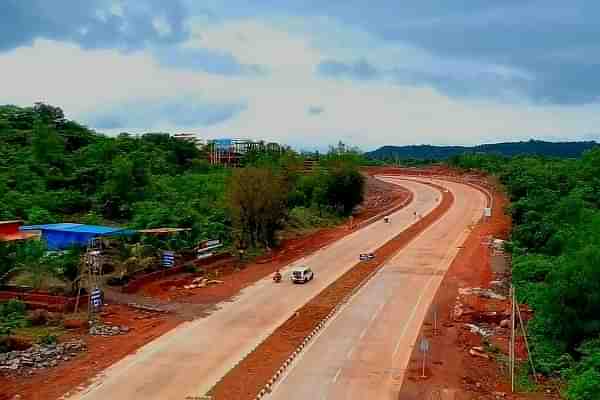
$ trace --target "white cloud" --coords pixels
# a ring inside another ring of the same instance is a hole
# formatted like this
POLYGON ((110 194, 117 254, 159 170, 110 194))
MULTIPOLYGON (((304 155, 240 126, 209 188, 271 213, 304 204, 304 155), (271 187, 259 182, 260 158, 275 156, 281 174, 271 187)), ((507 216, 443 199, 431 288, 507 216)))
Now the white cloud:
POLYGON ((259 21, 251 20, 243 20, 214 25, 199 24, 192 28, 192 38, 184 46, 192 48, 204 48, 219 51, 226 51, 232 54, 243 64, 258 65, 266 66, 273 73, 287 72, 302 73, 312 73, 313 69, 321 60, 321 55, 316 49, 312 48, 305 38, 294 36, 283 30, 259 21))
MULTIPOLYGON (((524 100, 512 103, 450 98, 430 87, 387 83, 382 81, 361 82, 323 79, 314 74, 315 66, 325 58, 357 55, 371 47, 373 60, 382 63, 396 61, 427 67, 430 63, 417 49, 377 47, 373 38, 356 32, 343 43, 339 42, 341 27, 335 27, 330 35, 316 27, 313 35, 294 28, 288 34, 280 25, 249 21, 239 21, 207 26, 197 30, 188 47, 202 47, 230 53, 242 63, 266 66, 270 73, 265 76, 221 76, 202 72, 168 68, 160 65, 149 50, 124 54, 110 50, 83 50, 74 45, 38 40, 33 45, 0 54, 2 102, 29 105, 36 101, 45 101, 62 107, 70 117, 76 119, 91 115, 96 111, 136 102, 145 103, 172 98, 201 98, 204 102, 246 104, 247 108, 232 119, 210 127, 172 126, 169 118, 144 118, 142 113, 128 130, 134 132, 157 130, 196 132, 203 137, 248 137, 279 141, 306 148, 325 147, 340 139, 367 149, 386 144, 468 144, 535 137, 548 139, 581 138, 600 131, 600 109, 598 105, 576 106, 535 106, 524 100), (306 111, 315 105, 327 111, 312 116, 306 111), (321 41, 325 36, 330 42, 321 41)), ((522 73, 498 67, 497 74, 522 73)))
POLYGON ((152 24, 160 36, 166 37, 172 34, 172 27, 164 17, 156 17, 152 20, 152 24))

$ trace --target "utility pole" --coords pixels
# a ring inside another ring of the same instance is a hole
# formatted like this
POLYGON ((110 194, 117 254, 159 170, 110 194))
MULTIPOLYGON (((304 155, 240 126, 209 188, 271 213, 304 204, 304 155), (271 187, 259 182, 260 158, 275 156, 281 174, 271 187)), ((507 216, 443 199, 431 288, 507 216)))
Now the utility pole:
POLYGON ((510 351, 510 363, 511 385, 511 392, 514 393, 515 391, 515 378, 514 374, 515 370, 515 313, 515 291, 514 286, 511 285, 510 291, 511 301, 511 326, 510 351))
POLYGON ((527 335, 519 307, 517 307, 517 313, 519 320, 519 324, 521 328, 521 331, 523 335, 526 348, 528 354, 528 358, 531 366, 534 379, 535 382, 538 383, 537 375, 535 367, 531 353, 528 341, 527 335))

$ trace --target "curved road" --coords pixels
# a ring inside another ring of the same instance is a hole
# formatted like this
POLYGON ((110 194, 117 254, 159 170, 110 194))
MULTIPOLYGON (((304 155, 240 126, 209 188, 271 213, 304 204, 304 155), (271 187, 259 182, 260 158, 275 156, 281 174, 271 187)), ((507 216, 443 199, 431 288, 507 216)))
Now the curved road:
MULTIPOLYGON (((438 220, 394 256, 346 305, 302 354, 274 390, 268 400, 303 400, 308 399, 349 400, 358 399, 396 400, 420 327, 444 275, 470 231, 470 226, 481 218, 487 199, 485 195, 472 187, 457 183, 441 181, 432 181, 452 191, 455 200, 451 208, 438 220)), ((385 180, 405 185, 407 181, 386 176, 385 180)))
MULTIPOLYGON (((286 320, 299 308, 357 263, 359 254, 373 251, 415 222, 414 213, 425 215, 435 208, 441 197, 438 191, 427 185, 412 181, 403 181, 402 185, 414 193, 413 202, 391 215, 392 223, 387 225, 379 221, 359 230, 305 258, 289 265, 308 264, 315 272, 315 280, 305 285, 294 285, 286 279, 282 284, 273 284, 268 277, 243 290, 234 301, 220 304, 220 310, 205 318, 186 323, 148 344, 135 353, 121 360, 109 368, 87 389, 70 397, 71 399, 92 400, 168 399, 173 400, 202 396, 224 375, 286 320)), ((287 279, 287 269, 282 272, 287 279)))

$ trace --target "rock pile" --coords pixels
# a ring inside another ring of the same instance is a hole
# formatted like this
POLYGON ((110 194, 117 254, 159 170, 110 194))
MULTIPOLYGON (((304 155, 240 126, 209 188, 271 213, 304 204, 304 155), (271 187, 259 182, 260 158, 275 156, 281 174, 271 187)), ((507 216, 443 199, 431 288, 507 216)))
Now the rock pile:
POLYGON ((459 294, 462 296, 475 295, 483 298, 499 300, 507 300, 506 296, 496 293, 493 290, 484 288, 474 287, 476 288, 459 288, 459 294))
POLYGON ((184 289, 191 289, 204 287, 215 284, 223 284, 224 282, 225 281, 217 280, 211 280, 207 278, 205 278, 199 277, 192 280, 192 284, 188 285, 184 285, 184 289))
POLYGON ((4 371, 20 373, 37 369, 43 369, 57 366, 60 362, 68 360, 79 353, 87 350, 86 343, 82 340, 73 340, 68 342, 57 344, 42 345, 36 344, 26 350, 20 351, 13 351, 0 354, 0 371, 4 371))
POLYGON ((109 325, 97 323, 91 326, 89 330, 89 334, 95 336, 114 336, 122 334, 129 332, 130 328, 126 326, 109 325))

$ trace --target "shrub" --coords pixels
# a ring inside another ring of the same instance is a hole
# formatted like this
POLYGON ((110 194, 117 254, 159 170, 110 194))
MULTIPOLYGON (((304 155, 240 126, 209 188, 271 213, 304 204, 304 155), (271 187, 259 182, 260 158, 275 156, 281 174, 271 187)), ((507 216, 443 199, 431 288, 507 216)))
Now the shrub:
POLYGON ((569 383, 568 387, 564 394, 567 400, 594 400, 598 398, 598 394, 600 391, 600 372, 593 368, 585 370, 584 372, 573 377, 569 383))
POLYGON ((39 338, 39 342, 40 344, 49 345, 56 344, 58 341, 58 337, 55 335, 50 333, 46 333, 46 334, 42 336, 39 338))
POLYGON ((24 303, 18 300, 11 300, 6 303, 0 305, 0 335, 10 335, 14 329, 26 326, 27 322, 25 318, 26 312, 26 308, 24 303))

